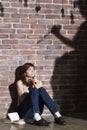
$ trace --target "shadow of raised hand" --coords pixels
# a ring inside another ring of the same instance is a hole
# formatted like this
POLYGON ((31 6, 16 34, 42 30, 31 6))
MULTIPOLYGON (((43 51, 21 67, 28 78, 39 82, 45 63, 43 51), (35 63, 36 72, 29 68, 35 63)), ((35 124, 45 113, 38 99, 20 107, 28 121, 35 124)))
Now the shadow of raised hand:
POLYGON ((53 25, 53 27, 51 29, 51 33, 55 35, 57 34, 58 35, 60 31, 61 27, 61 25, 53 25))

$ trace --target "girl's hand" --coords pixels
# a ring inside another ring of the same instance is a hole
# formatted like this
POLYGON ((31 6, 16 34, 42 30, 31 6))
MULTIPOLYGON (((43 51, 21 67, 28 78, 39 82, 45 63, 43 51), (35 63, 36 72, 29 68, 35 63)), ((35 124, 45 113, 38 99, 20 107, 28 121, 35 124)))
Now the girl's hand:
POLYGON ((34 79, 34 85, 37 89, 38 88, 42 87, 42 83, 39 79, 38 81, 36 77, 34 79))

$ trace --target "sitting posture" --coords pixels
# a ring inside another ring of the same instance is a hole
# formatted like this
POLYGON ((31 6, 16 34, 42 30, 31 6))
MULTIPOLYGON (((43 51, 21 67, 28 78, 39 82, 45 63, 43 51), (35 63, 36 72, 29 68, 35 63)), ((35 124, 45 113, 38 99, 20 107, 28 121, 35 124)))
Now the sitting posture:
POLYGON ((42 118, 41 115, 43 112, 44 106, 45 104, 50 111, 54 117, 54 121, 56 124, 65 125, 66 123, 61 115, 57 106, 51 98, 47 92, 43 86, 42 88, 42 82, 38 80, 35 76, 35 66, 31 63, 25 63, 22 67, 21 73, 21 77, 20 78, 17 82, 16 85, 17 83, 18 100, 18 102, 17 111, 21 119, 22 118, 27 119, 31 119, 33 120, 33 124, 41 126, 48 126, 49 124, 49 122, 42 118))

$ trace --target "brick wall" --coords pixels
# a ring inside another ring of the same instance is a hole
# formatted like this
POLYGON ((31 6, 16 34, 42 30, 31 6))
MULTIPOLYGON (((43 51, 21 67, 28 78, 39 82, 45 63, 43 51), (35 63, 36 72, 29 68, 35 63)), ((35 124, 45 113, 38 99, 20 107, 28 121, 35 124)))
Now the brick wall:
MULTIPOLYGON (((33 62, 36 66, 36 75, 43 81, 43 85, 49 93, 50 95, 58 104, 60 108, 62 113, 83 112, 87 111, 87 78, 86 79, 87 67, 86 59, 87 53, 87 21, 85 21, 86 15, 86 5, 87 3, 82 6, 78 8, 73 8, 73 0, 63 0, 63 6, 65 13, 65 17, 62 17, 61 12, 62 4, 62 0, 38 0, 37 6, 39 4, 41 8, 38 12, 35 11, 36 5, 36 0, 2 0, 2 5, 4 10, 0 10, 0 118, 6 117, 7 112, 9 108, 12 104, 11 103, 13 99, 16 105, 16 95, 11 100, 11 94, 9 91, 12 85, 14 86, 15 74, 17 67, 27 62, 33 62), (51 33, 53 25, 61 25, 60 33, 55 34, 51 33), (82 13, 84 9, 84 14, 82 13)), ((15 87, 13 87, 12 95, 15 91, 15 87)))

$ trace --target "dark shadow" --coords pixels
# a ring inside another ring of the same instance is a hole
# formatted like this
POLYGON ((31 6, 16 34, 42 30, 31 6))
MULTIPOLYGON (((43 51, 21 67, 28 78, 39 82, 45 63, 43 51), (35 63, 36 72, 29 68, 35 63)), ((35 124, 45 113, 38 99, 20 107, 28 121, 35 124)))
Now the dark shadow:
MULTIPOLYGON (((80 12, 85 19, 85 20, 80 26, 78 29, 77 33, 74 37, 72 41, 65 37, 60 33, 61 26, 59 25, 54 25, 51 30, 51 34, 52 33, 65 44, 70 47, 73 48, 72 51, 65 53, 61 58, 57 58, 55 61, 54 69, 53 74, 51 79, 51 83, 53 91, 54 96, 53 94, 54 99, 57 99, 57 103, 59 104, 61 112, 64 114, 68 115, 69 114, 74 115, 77 113, 87 113, 87 0, 78 0, 78 7, 80 11, 80 12), (54 92, 56 91, 60 94, 58 95, 54 92), (58 97, 58 100, 57 98, 58 97)), ((83 118, 84 117, 78 116, 75 117, 81 118, 79 117, 83 118)), ((85 120, 85 117, 84 118, 85 120)))
POLYGON ((22 2, 22 0, 19 0, 19 2, 22 2))
POLYGON ((27 1, 28 3, 28 0, 24 0, 24 6, 27 7, 28 6, 27 1))
POLYGON ((1 2, 0 3, 0 17, 4 17, 4 8, 1 2))
POLYGON ((13 112, 17 111, 16 110, 18 99, 17 89, 16 86, 16 82, 20 79, 21 75, 21 70, 22 66, 20 66, 16 69, 15 74, 15 79, 14 83, 12 83, 9 87, 9 91, 12 101, 9 108, 7 113, 13 112))
POLYGON ((24 6, 27 7, 28 5, 28 0, 19 0, 19 2, 23 3, 21 2, 24 1, 24 6))

